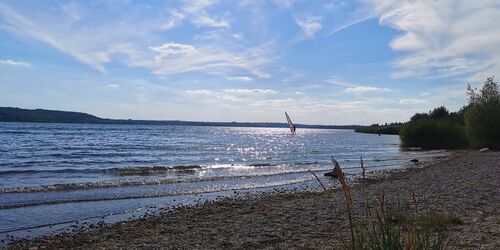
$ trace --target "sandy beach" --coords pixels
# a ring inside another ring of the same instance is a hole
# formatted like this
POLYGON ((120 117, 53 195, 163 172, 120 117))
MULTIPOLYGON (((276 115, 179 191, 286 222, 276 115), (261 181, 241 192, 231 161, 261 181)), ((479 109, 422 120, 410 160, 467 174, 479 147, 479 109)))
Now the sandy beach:
MULTIPOLYGON (((94 225, 89 229, 82 229, 76 232, 28 240, 18 240, 9 245, 8 249, 44 248, 117 249, 257 249, 265 248, 276 249, 342 249, 341 239, 349 239, 345 205, 341 192, 337 190, 326 192, 313 192, 279 193, 245 196, 234 199, 225 199, 193 207, 179 207, 172 211, 166 211, 140 219, 111 225, 94 225)), ((397 172, 383 178, 371 180, 353 187, 354 207, 362 207, 366 199, 376 203, 383 191, 389 202, 394 202, 398 196, 404 203, 411 203, 411 190, 415 191, 419 212, 452 215, 459 218, 463 223, 451 226, 445 231, 449 236, 449 247, 460 249, 500 249, 500 183, 498 179, 500 171, 500 152, 459 151, 447 159, 426 166, 420 165, 403 172, 397 172)))

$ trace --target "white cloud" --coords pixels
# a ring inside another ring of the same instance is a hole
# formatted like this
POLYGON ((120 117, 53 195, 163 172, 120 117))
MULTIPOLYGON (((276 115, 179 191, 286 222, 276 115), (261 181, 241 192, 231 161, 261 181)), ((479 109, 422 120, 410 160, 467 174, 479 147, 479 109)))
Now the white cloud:
POLYGON ((200 27, 205 26, 205 27, 222 28, 230 28, 230 25, 228 21, 221 18, 222 19, 215 19, 208 16, 201 16, 193 20, 193 23, 198 26, 200 27))
POLYGON ((312 17, 308 17, 304 20, 296 20, 297 25, 299 25, 306 36, 310 38, 314 38, 316 33, 320 31, 322 29, 322 25, 320 22, 322 18, 321 17, 311 16, 312 17))
POLYGON ((268 62, 270 56, 266 56, 267 49, 257 48, 244 50, 240 50, 236 52, 225 51, 219 47, 206 47, 194 48, 194 46, 183 44, 163 44, 165 45, 150 48, 158 54, 154 56, 155 60, 148 60, 148 57, 141 60, 135 60, 132 65, 151 68, 155 74, 168 76, 181 73, 192 72, 205 72, 217 75, 229 75, 235 71, 239 71, 244 70, 258 77, 267 78, 269 74, 261 70, 260 66, 268 62))
POLYGON ((248 82, 253 80, 253 78, 245 76, 231 76, 233 77, 228 77, 225 79, 232 81, 241 81, 248 82))
POLYGON ((346 22, 344 23, 342 23, 334 28, 330 35, 332 35, 343 30, 355 25, 359 23, 361 23, 370 19, 374 17, 373 16, 372 14, 363 13, 352 18, 346 22))
POLYGON ((171 16, 170 17, 167 21, 162 27, 162 29, 167 30, 173 29, 174 28, 179 25, 181 21, 185 18, 185 15, 177 10, 175 9, 174 9, 170 11, 171 16))
POLYGON ((27 62, 20 61, 16 61, 9 59, 3 59, 5 60, 0 60, 0 64, 8 65, 13 66, 18 66, 27 67, 31 66, 31 64, 27 62))
POLYGON ((389 91, 391 90, 387 88, 382 88, 367 86, 358 86, 356 87, 350 87, 345 89, 344 91, 347 93, 351 93, 360 94, 370 92, 389 91))
POLYGON ((344 87, 355 87, 356 85, 345 81, 337 77, 334 76, 330 78, 325 80, 324 81, 330 84, 335 85, 341 86, 344 87))
POLYGON ((186 94, 192 96, 197 96, 202 95, 209 96, 213 94, 214 94, 214 92, 210 90, 203 89, 199 89, 197 90, 189 90, 185 91, 186 94))
POLYGON ((228 20, 218 17, 220 18, 213 17, 209 15, 206 9, 218 3, 218 1, 212 0, 191 0, 185 2, 185 5, 183 9, 185 15, 189 15, 190 17, 191 23, 198 27, 224 28, 230 28, 230 24, 228 20))
POLYGON ((156 61, 161 61, 163 58, 171 56, 180 55, 188 55, 194 53, 196 50, 193 46, 185 44, 173 43, 166 43, 164 44, 159 46, 153 47, 155 46, 150 46, 149 49, 158 53, 158 54, 155 58, 156 61))
POLYGON ((118 84, 107 84, 108 87, 115 89, 119 88, 121 86, 118 84))
POLYGON ((186 13, 194 13, 202 11, 207 8, 217 3, 217 1, 215 0, 188 0, 184 2, 186 3, 186 4, 183 9, 186 13))
POLYGON ((225 89, 224 92, 233 94, 244 95, 272 95, 276 94, 276 91, 271 89, 225 89))
POLYGON ((6 5, 0 4, 0 17, 3 21, 0 28, 14 35, 24 38, 30 38, 45 43, 58 50, 102 72, 106 71, 103 64, 110 62, 112 55, 122 53, 121 49, 127 44, 131 34, 135 34, 135 36, 140 36, 150 31, 149 25, 146 25, 147 22, 140 22, 129 16, 127 20, 121 20, 117 21, 123 26, 127 26, 129 29, 116 29, 112 22, 101 26, 94 26, 91 30, 81 24, 81 20, 77 22, 71 19, 68 20, 66 13, 60 14, 53 14, 50 18, 42 15, 22 14, 6 5), (132 23, 135 25, 128 25, 132 23))
MULTIPOLYGON (((260 43, 259 47, 246 47, 231 40, 220 40, 225 37, 218 37, 209 43, 195 45, 172 42, 156 45, 150 42, 160 40, 158 34, 162 29, 173 28, 176 24, 166 24, 162 12, 155 12, 147 17, 140 11, 135 11, 121 17, 109 19, 105 9, 101 12, 90 12, 86 15, 79 16, 79 20, 75 21, 64 12, 53 12, 50 17, 44 14, 34 15, 29 8, 20 12, 4 4, 0 4, 0 29, 17 36, 32 39, 47 44, 65 54, 104 73, 106 72, 106 64, 116 60, 128 66, 149 68, 155 74, 166 76, 189 72, 199 72, 216 75, 229 76, 236 74, 249 74, 263 78, 270 77, 269 73, 263 71, 260 67, 273 60, 271 43, 260 43), (91 25, 92 29, 87 28, 91 25)), ((199 11, 205 16, 204 10, 216 1, 190 1, 185 9, 190 12, 199 11)), ((186 14, 175 10, 170 10, 170 14, 176 19, 183 19, 186 14)))
POLYGON ((243 41, 244 39, 244 35, 241 33, 235 33, 231 35, 231 37, 237 40, 239 40, 243 41))
MULTIPOLYGON (((185 96, 195 98, 196 101, 201 102, 209 103, 212 105, 216 105, 228 107, 229 103, 233 103, 232 105, 237 105, 235 103, 241 102, 246 103, 255 102, 256 100, 260 100, 264 99, 269 96, 275 95, 277 91, 270 89, 226 89, 215 91, 216 90, 198 89, 196 90, 189 90, 185 91, 185 96)), ((233 108, 237 108, 239 106, 233 106, 233 108)))
POLYGON ((400 100, 400 104, 408 105, 421 104, 426 104, 427 102, 426 100, 422 99, 415 99, 409 98, 411 99, 402 99, 400 100))
POLYGON ((500 23, 497 18, 500 14, 500 8, 497 0, 485 0, 480 2, 465 0, 442 0, 438 1, 430 0, 410 1, 388 0, 379 1, 367 0, 374 10, 374 14, 378 16, 380 24, 388 26, 400 31, 402 34, 390 43, 391 48, 406 53, 402 57, 395 61, 393 65, 397 71, 392 76, 397 77, 421 76, 444 77, 450 77, 462 75, 490 75, 500 71, 500 32, 500 23))

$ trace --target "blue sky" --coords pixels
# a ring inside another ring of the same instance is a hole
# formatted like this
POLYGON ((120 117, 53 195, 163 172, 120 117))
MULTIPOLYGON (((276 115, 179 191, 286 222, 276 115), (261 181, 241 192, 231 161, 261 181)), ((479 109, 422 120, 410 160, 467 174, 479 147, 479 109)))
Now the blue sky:
POLYGON ((455 111, 466 102, 465 89, 467 82, 478 87, 487 76, 498 74, 500 58, 500 5, 499 1, 435 0, 408 1, 390 0, 326 1, 314 0, 249 0, 133 1, 123 0, 53 1, 3 0, 0 4, 0 106, 7 106, 80 111, 111 118, 200 120, 207 121, 284 121, 283 111, 287 110, 295 122, 311 124, 366 124, 408 120, 414 112, 424 112, 441 104, 455 111))

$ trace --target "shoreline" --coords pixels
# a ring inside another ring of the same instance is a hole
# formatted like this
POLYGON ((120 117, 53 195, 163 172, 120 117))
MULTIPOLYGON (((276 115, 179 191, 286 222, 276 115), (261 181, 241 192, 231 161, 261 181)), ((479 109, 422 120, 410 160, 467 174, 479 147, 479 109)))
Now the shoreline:
MULTIPOLYGON (((98 224, 74 233, 68 233, 32 239, 24 239, 13 241, 6 248, 28 248, 32 246, 54 248, 236 248, 263 248, 267 247, 290 248, 329 248, 341 246, 339 239, 345 237, 346 225, 344 203, 338 189, 326 192, 277 192, 269 194, 244 195, 234 198, 227 198, 194 206, 183 206, 143 218, 112 224, 98 224)), ((464 225, 456 225, 450 230, 451 238, 461 235, 457 240, 453 240, 450 245, 460 248, 476 248, 491 249, 500 248, 499 184, 496 179, 500 171, 500 152, 486 152, 464 151, 425 166, 408 167, 401 171, 396 171, 376 179, 370 179, 363 184, 369 198, 377 200, 379 191, 383 190, 390 196, 401 196, 405 200, 409 198, 408 192, 415 189, 420 209, 455 215, 464 221, 464 225)), ((353 191, 355 205, 360 206, 360 185, 355 185, 353 191)))

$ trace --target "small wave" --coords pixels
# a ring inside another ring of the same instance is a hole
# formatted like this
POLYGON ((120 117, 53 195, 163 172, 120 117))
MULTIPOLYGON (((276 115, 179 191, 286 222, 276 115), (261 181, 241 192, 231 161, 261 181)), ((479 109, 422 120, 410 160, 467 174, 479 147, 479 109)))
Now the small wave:
MULTIPOLYGON (((23 193, 38 192, 61 191, 66 191, 101 188, 107 188, 131 186, 154 185, 184 183, 206 181, 214 181, 231 178, 257 178, 282 175, 305 173, 309 171, 308 169, 299 169, 297 170, 291 170, 275 173, 261 173, 238 175, 227 175, 207 177, 199 178, 201 177, 194 177, 186 179, 173 179, 159 178, 147 179, 139 178, 94 182, 72 183, 66 183, 46 185, 36 186, 12 187, 0 188, 0 194, 5 193, 23 193)), ((329 170, 326 168, 317 168, 313 171, 324 171, 329 170)))
POLYGON ((180 166, 167 167, 163 167, 159 166, 155 167, 149 167, 127 168, 114 168, 113 171, 120 176, 144 176, 157 175, 167 173, 172 171, 183 172, 194 172, 202 169, 202 166, 198 165, 178 165, 180 166))
POLYGON ((307 175, 299 179, 287 180, 279 180, 263 183, 256 183, 249 186, 245 184, 236 184, 233 186, 216 186, 209 189, 186 190, 165 192, 159 192, 143 194, 116 196, 108 196, 98 197, 82 198, 51 200, 44 200, 27 203, 0 205, 0 209, 9 209, 25 207, 45 205, 51 205, 68 203, 91 202, 99 201, 120 200, 134 199, 151 198, 170 196, 187 195, 194 195, 235 190, 244 190, 276 187, 293 184, 314 181, 314 177, 307 175))
POLYGON ((276 166, 279 164, 271 163, 251 163, 253 164, 249 164, 249 166, 254 167, 265 167, 276 166))
POLYGON ((29 134, 33 132, 25 131, 0 131, 0 134, 29 134))
POLYGON ((85 173, 89 174, 93 173, 100 174, 115 174, 121 176, 143 176, 158 175, 174 171, 179 172, 193 172, 202 169, 202 165, 180 165, 178 166, 165 166, 143 167, 135 167, 115 168, 93 169, 88 168, 82 169, 73 168, 55 169, 33 170, 35 169, 21 170, 14 170, 0 171, 0 176, 16 175, 35 174, 53 174, 76 173, 85 173))
POLYGON ((111 170, 109 169, 81 169, 63 168, 65 169, 60 169, 40 170, 35 170, 31 169, 25 170, 14 170, 0 171, 0 176, 17 175, 29 174, 58 173, 103 173, 108 172, 111 170))

